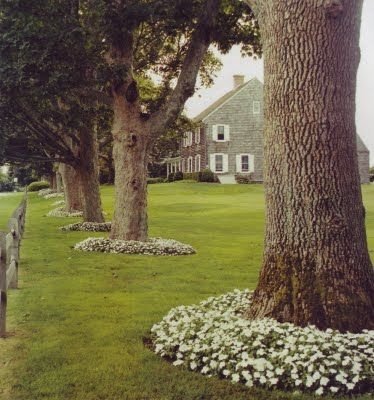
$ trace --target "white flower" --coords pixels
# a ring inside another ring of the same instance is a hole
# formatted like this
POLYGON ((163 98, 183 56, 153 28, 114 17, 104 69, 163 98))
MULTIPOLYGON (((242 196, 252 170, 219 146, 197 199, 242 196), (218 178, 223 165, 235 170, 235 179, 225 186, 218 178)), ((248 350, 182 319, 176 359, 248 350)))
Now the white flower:
POLYGON ((181 360, 177 360, 173 362, 174 367, 175 366, 182 365, 184 362, 181 360))
POLYGON ((326 377, 321 377, 320 381, 320 385, 322 386, 326 386, 329 381, 330 380, 326 377))
POLYGON ((195 361, 192 361, 190 364, 190 366, 191 370, 195 370, 197 367, 197 365, 195 361))
POLYGON ((323 391, 323 387, 321 387, 319 388, 315 391, 316 396, 317 395, 322 395, 324 390, 323 391))
POLYGON ((347 383, 346 386, 349 390, 353 390, 355 386, 355 383, 347 383))

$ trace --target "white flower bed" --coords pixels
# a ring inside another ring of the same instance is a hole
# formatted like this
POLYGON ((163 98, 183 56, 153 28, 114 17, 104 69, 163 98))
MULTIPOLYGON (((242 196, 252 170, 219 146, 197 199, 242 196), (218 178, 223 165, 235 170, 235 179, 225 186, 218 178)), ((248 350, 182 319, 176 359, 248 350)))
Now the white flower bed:
POLYGON ((249 387, 258 386, 267 389, 278 389, 313 393, 317 395, 334 394, 363 393, 373 391, 374 385, 374 331, 364 331, 359 334, 344 334, 331 330, 321 331, 313 326, 301 328, 288 323, 281 324, 271 319, 249 321, 240 317, 250 304, 251 291, 235 291, 219 297, 212 297, 197 305, 177 307, 171 310, 160 323, 154 325, 151 330, 154 349, 156 353, 171 360, 174 365, 183 365, 190 369, 208 376, 216 375, 230 380, 235 383, 240 382, 249 387))
POLYGON ((59 207, 49 211, 46 215, 46 216, 51 217, 80 217, 84 214, 83 213, 82 211, 76 211, 68 212, 64 210, 64 207, 59 207))
POLYGON ((117 239, 113 240, 104 238, 89 238, 76 244, 74 248, 78 250, 89 251, 134 254, 157 255, 166 255, 170 256, 177 255, 185 255, 194 254, 195 250, 189 245, 184 244, 175 240, 158 238, 150 238, 145 242, 135 241, 131 240, 127 241, 117 239))
POLYGON ((49 199, 54 198, 64 197, 64 193, 59 192, 61 193, 54 192, 56 193, 50 193, 43 196, 45 199, 49 199))
POLYGON ((56 201, 53 203, 52 202, 52 206, 61 206, 65 205, 65 200, 60 200, 56 201))
POLYGON ((48 188, 46 189, 42 189, 38 191, 38 196, 42 196, 43 197, 50 194, 55 193, 55 190, 48 188))
POLYGON ((111 229, 111 222, 98 223, 90 222, 83 222, 79 223, 76 223, 67 225, 60 228, 63 231, 82 231, 101 232, 109 232, 111 229))

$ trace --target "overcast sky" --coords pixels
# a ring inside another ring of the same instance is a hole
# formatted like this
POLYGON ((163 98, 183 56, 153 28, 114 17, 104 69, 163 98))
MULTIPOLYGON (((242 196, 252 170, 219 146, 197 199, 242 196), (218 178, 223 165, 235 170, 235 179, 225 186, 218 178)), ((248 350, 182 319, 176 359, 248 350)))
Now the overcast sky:
MULTIPOLYGON (((370 165, 374 165, 374 22, 374 0, 365 0, 363 10, 361 30, 361 62, 359 67, 358 76, 356 121, 358 133, 361 137, 370 151, 370 165)), ((187 114, 191 117, 196 115, 221 96, 233 88, 233 82, 232 75, 239 74, 245 75, 246 81, 256 76, 263 82, 263 61, 240 57, 240 49, 236 46, 227 56, 221 56, 223 66, 215 81, 214 86, 208 89, 203 89, 197 92, 186 104, 186 108, 187 114)))

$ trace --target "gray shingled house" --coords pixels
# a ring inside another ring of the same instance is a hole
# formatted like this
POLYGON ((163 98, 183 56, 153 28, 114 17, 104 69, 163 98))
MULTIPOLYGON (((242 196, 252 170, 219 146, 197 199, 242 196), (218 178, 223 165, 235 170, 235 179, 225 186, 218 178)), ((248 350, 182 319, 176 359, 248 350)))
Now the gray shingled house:
MULTIPOLYGON (((235 183, 234 174, 251 174, 253 180, 261 182, 263 178, 263 85, 256 77, 244 83, 244 75, 234 75, 234 88, 215 102, 193 119, 200 126, 193 132, 186 132, 181 144, 180 157, 167 160, 168 173, 177 171, 188 172, 197 172, 209 168, 216 173, 222 183, 235 183)), ((361 182, 365 183, 369 182, 369 152, 359 136, 357 136, 357 143, 361 182)))

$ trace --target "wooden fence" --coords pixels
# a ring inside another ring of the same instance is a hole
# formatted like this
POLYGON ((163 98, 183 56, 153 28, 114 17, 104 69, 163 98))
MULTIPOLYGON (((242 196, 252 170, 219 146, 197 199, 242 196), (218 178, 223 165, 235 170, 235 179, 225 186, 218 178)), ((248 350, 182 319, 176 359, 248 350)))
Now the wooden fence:
POLYGON ((0 232, 0 337, 5 337, 6 333, 6 322, 7 300, 7 292, 9 288, 14 289, 18 288, 18 271, 20 242, 24 231, 26 210, 26 195, 25 197, 17 208, 13 213, 11 217, 8 221, 8 233, 4 232, 0 232))

